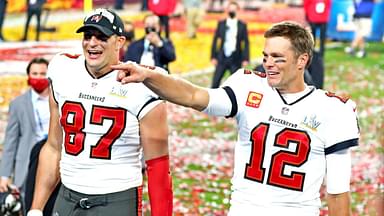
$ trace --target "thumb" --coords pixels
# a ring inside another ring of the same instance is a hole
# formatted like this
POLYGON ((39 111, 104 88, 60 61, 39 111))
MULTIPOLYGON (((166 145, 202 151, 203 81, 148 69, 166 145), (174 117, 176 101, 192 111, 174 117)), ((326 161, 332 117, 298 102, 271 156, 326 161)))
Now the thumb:
POLYGON ((122 81, 123 78, 127 76, 129 76, 129 72, 123 71, 124 70, 119 70, 117 74, 117 81, 122 81))
POLYGON ((124 77, 119 81, 123 84, 132 83, 136 83, 141 81, 133 75, 131 76, 126 76, 124 77))

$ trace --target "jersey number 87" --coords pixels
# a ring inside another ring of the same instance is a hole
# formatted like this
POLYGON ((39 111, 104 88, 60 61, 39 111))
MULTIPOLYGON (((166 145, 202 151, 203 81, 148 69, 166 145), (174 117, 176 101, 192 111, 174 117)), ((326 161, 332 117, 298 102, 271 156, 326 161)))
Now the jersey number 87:
MULTIPOLYGON (((116 108, 92 105, 92 108, 90 120, 90 124, 97 125, 103 125, 104 120, 107 119, 113 121, 107 132, 99 139, 96 145, 91 147, 90 158, 107 159, 111 159, 111 149, 113 144, 121 135, 125 129, 126 117, 126 110, 121 108, 116 108)), ((72 155, 79 155, 84 149, 84 143, 86 135, 83 131, 85 123, 85 117, 86 111, 81 103, 77 102, 67 101, 62 105, 62 116, 60 120, 65 132, 64 144, 66 153, 72 155)))

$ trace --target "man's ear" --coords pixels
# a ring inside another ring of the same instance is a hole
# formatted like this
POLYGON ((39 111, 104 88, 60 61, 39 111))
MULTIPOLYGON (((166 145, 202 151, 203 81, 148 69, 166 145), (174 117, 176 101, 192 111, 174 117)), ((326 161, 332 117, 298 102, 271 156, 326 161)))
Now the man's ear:
POLYGON ((301 69, 305 69, 306 66, 308 61, 309 61, 309 55, 306 53, 302 54, 298 57, 298 68, 301 69))
POLYGON ((122 48, 126 40, 127 39, 123 36, 119 36, 117 44, 117 47, 116 47, 118 50, 122 48))

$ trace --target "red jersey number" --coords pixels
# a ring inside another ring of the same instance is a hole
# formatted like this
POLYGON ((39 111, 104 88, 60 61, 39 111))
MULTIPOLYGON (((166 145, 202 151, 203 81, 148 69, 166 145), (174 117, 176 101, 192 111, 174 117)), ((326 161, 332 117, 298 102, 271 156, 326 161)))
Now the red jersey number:
MULTIPOLYGON (((304 185, 305 173, 301 172, 293 172, 289 175, 284 174, 284 169, 286 165, 299 167, 307 161, 310 150, 310 136, 304 131, 287 128, 285 128, 276 135, 274 142, 274 146, 282 148, 282 150, 278 151, 272 155, 270 167, 266 184, 293 190, 302 191, 304 185), (289 146, 294 144, 296 144, 295 151, 290 151, 284 150, 289 148, 289 146)), ((245 178, 262 183, 264 182, 265 172, 265 168, 262 167, 265 155, 266 138, 269 130, 269 124, 261 123, 252 130, 251 137, 252 145, 250 163, 246 163, 245 178)))
MULTIPOLYGON (((111 159, 111 148, 113 144, 121 135, 125 128, 126 112, 124 109, 99 106, 93 106, 90 120, 90 124, 103 126, 104 120, 111 120, 112 122, 110 127, 106 133, 100 138, 96 145, 91 147, 90 158, 106 159, 111 159)), ((79 155, 84 149, 84 143, 86 135, 83 131, 85 123, 85 116, 86 112, 81 103, 75 102, 70 102, 66 101, 62 107, 62 115, 60 121, 65 133, 64 144, 66 153, 72 155, 79 155)))

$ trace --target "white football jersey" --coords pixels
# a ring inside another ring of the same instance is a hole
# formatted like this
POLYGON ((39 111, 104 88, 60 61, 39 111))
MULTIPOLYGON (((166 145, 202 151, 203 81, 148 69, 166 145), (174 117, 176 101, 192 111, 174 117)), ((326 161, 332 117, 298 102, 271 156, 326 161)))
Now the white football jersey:
POLYGON ((48 76, 51 80, 54 98, 58 105, 60 112, 60 122, 63 129, 63 145, 60 164, 61 182, 70 189, 87 194, 100 194, 116 192, 142 185, 142 179, 140 155, 141 151, 139 128, 139 120, 154 107, 161 102, 156 95, 141 83, 135 83, 123 85, 117 81, 117 71, 112 71, 99 78, 94 78, 87 70, 85 66, 85 59, 83 55, 73 55, 60 53, 51 60, 48 70, 48 76))
MULTIPOLYGON (((358 144, 359 132, 354 103, 350 100, 345 100, 328 92, 309 87, 309 92, 291 103, 287 103, 282 95, 275 89, 269 86, 264 73, 240 69, 224 83, 222 89, 210 90, 210 102, 205 112, 212 115, 225 115, 236 118, 238 129, 238 138, 235 148, 235 156, 234 175, 232 179, 232 189, 230 215, 284 215, 307 216, 319 215, 320 199, 320 188, 326 173, 327 164, 326 156, 358 144)), ((338 181, 328 177, 327 181, 338 181)), ((349 191, 349 181, 347 187, 349 191)))

